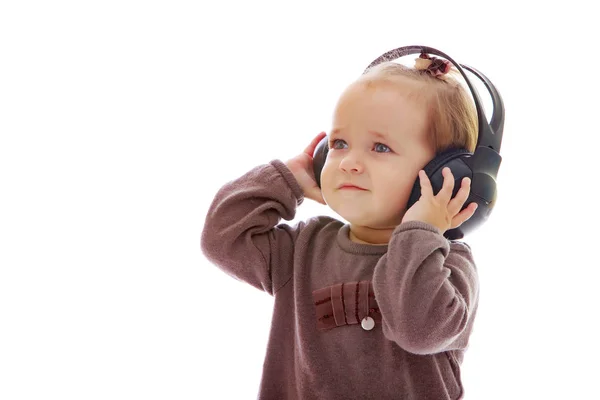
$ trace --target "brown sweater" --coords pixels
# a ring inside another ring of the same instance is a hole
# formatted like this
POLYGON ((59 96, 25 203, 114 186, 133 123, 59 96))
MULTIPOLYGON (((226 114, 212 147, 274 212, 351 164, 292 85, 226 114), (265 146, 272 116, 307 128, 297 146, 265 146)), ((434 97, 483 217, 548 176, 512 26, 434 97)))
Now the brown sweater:
POLYGON ((456 400, 464 397, 460 369, 478 307, 479 281, 470 247, 463 242, 447 240, 434 226, 416 220, 398 225, 387 245, 377 246, 352 242, 349 238, 349 225, 328 216, 316 216, 291 226, 280 221, 294 219, 297 207, 304 201, 304 193, 288 167, 279 160, 272 160, 227 183, 218 191, 208 211, 201 237, 201 249, 207 258, 226 273, 274 296, 274 310, 258 398, 278 400, 293 399, 357 399, 456 400))

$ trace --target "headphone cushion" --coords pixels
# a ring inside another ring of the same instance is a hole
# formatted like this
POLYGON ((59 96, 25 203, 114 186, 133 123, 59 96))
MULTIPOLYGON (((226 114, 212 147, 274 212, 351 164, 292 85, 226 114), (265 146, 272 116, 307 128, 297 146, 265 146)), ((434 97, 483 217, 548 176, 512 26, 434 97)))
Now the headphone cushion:
MULTIPOLYGON (((444 166, 453 160, 463 155, 471 155, 473 154, 466 149, 462 148, 451 148, 440 153, 426 165, 423 169, 429 178, 433 188, 434 193, 437 193, 436 188, 443 181, 441 170, 444 166)), ((420 177, 417 177, 414 183, 407 206, 407 209, 417 202, 421 195, 420 177)), ((455 191, 459 189, 455 187, 455 191)), ((455 179, 460 177, 455 176, 455 179)))
POLYGON ((465 149, 461 148, 452 148, 439 154, 424 167, 423 169, 426 173, 428 177, 430 177, 441 168, 451 160, 459 156, 464 155, 469 155, 473 153, 465 149))

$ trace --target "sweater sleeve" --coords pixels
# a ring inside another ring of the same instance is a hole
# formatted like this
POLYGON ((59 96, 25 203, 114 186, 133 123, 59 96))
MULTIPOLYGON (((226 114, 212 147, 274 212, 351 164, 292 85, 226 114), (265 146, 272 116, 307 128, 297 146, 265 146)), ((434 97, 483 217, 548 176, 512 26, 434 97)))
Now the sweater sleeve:
POLYGON ((415 354, 433 354, 451 350, 463 350, 467 348, 479 300, 479 283, 477 271, 469 246, 462 242, 447 240, 436 227, 421 221, 410 221, 399 225, 392 234, 387 253, 379 260, 375 268, 373 278, 373 287, 379 306, 382 318, 382 327, 385 337, 395 342, 405 350, 415 354))
POLYGON ((306 223, 300 222, 293 227, 284 223, 280 224, 281 218, 289 221, 295 217, 296 209, 304 201, 304 193, 292 173, 281 160, 273 160, 268 163, 254 168, 239 178, 225 184, 217 193, 208 210, 201 235, 201 249, 206 258, 229 275, 273 295, 292 277, 293 256, 295 240, 306 223))

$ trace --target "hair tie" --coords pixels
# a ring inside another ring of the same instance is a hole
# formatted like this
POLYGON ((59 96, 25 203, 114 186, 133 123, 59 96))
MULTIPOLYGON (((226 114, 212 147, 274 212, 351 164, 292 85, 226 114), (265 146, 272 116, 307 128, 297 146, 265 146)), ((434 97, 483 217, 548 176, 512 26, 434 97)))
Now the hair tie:
POLYGON ((449 72, 452 66, 451 62, 439 58, 430 56, 425 53, 421 53, 419 57, 415 61, 415 68, 419 70, 429 74, 434 77, 439 77, 449 72))

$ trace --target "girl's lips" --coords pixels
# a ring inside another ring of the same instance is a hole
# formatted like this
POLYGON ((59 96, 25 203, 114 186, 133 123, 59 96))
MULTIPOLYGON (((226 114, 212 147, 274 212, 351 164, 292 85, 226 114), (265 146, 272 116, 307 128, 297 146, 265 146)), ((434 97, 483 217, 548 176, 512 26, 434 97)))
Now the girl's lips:
POLYGON ((348 185, 344 185, 339 188, 340 189, 357 190, 367 190, 356 186, 348 185))

